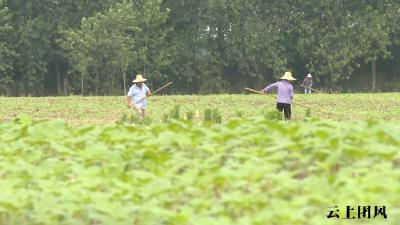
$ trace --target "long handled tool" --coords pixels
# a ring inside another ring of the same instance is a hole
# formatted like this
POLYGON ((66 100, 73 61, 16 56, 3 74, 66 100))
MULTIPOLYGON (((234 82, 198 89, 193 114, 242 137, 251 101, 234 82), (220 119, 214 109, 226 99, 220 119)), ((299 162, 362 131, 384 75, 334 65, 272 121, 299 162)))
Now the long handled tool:
MULTIPOLYGON (((151 94, 154 94, 160 91, 173 83, 174 82, 170 82, 166 84, 159 88, 155 91, 151 94)), ((141 101, 147 97, 148 96, 146 96, 142 98, 137 101, 136 102, 135 104, 139 103, 141 101)), ((131 107, 128 106, 128 108, 130 108, 134 105, 133 103, 131 107)), ((120 112, 122 113, 124 111, 126 111, 124 110, 122 111, 120 112)))
MULTIPOLYGON (((165 88, 173 83, 174 82, 170 82, 168 83, 154 91, 152 94, 153 95, 158 92, 165 88)), ((136 103, 138 103, 147 97, 148 96, 146 96, 142 98, 137 101, 136 103)))
POLYGON ((174 82, 170 82, 168 83, 163 86, 159 88, 155 91, 151 94, 154 94, 160 91, 173 83, 174 82))
POLYGON ((263 92, 259 91, 249 88, 245 87, 244 89, 249 91, 252 92, 260 94, 263 94, 263 92))
POLYGON ((309 88, 314 91, 318 93, 322 93, 322 92, 316 89, 302 85, 299 85, 306 88, 309 88))
MULTIPOLYGON (((334 114, 318 110, 312 109, 311 107, 300 104, 296 102, 293 102, 294 105, 297 105, 301 107, 305 108, 321 113, 330 115, 334 115, 334 114)), ((245 87, 244 89, 248 91, 260 94, 264 94, 263 92, 259 91, 249 88, 245 87)), ((266 95, 273 98, 276 98, 270 95, 266 95)))

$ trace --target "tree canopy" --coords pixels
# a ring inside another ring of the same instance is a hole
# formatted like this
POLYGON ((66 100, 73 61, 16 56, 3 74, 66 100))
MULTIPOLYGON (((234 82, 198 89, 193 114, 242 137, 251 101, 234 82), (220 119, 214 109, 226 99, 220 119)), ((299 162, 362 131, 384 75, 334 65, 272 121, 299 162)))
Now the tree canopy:
POLYGON ((19 96, 69 95, 73 94, 92 95, 120 95, 125 93, 135 75, 140 73, 149 79, 150 86, 158 86, 168 81, 175 81, 174 93, 218 93, 225 92, 238 93, 245 86, 259 88, 277 79, 286 71, 291 71, 300 81, 307 73, 312 73, 318 88, 330 88, 342 91, 395 91, 400 89, 400 70, 397 65, 400 59, 400 2, 393 0, 362 0, 356 1, 334 0, 250 0, 246 1, 228 0, 189 1, 183 0, 99 0, 95 1, 73 0, 0 0, 0 95, 19 96))

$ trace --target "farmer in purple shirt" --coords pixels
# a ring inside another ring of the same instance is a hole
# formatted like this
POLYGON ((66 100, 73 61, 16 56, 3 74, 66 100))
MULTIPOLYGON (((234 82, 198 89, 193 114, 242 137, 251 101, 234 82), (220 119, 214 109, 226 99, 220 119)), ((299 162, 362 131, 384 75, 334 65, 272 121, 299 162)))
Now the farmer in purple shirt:
POLYGON ((291 118, 291 105, 293 97, 293 86, 291 83, 291 81, 297 80, 292 76, 291 72, 285 72, 284 76, 279 79, 281 80, 268 86, 261 91, 261 92, 265 93, 275 89, 277 90, 277 108, 281 113, 283 109, 284 110, 285 120, 290 120, 291 118))

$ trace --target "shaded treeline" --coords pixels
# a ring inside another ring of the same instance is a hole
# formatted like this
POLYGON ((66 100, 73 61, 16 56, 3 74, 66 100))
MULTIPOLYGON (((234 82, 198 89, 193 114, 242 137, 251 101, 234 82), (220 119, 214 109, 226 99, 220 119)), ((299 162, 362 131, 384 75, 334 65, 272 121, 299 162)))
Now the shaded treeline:
POLYGON ((400 89, 400 6, 399 0, 301 0, 297 1, 281 0, 209 0, 199 1, 177 0, 95 0, 0 0, 0 95, 68 95, 72 94, 95 95, 120 95, 125 92, 135 74, 142 73, 148 78, 151 86, 156 87, 167 81, 175 81, 173 93, 201 93, 240 92, 242 87, 246 86, 258 88, 276 79, 289 69, 300 80, 308 73, 313 73, 317 87, 346 91, 391 91, 400 89))

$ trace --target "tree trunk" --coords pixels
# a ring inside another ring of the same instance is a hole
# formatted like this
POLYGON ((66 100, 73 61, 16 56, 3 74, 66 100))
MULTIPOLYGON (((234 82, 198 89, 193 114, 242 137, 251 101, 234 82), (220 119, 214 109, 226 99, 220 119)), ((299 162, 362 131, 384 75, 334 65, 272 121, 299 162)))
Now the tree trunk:
POLYGON ((68 81, 68 72, 64 77, 63 87, 64 91, 64 96, 67 96, 68 95, 67 91, 68 81))
POLYGON ((328 75, 328 87, 330 90, 331 92, 332 90, 333 84, 333 80, 332 75, 333 77, 332 73, 333 74, 331 71, 328 75))
POLYGON ((111 78, 111 95, 114 95, 114 71, 111 73, 113 74, 111 78))
POLYGON ((127 92, 126 87, 126 77, 125 72, 121 73, 123 74, 123 84, 124 94, 125 96, 127 92))
POLYGON ((98 92, 100 83, 100 75, 99 74, 101 73, 97 72, 96 76, 95 87, 95 95, 98 96, 98 92))
POLYGON ((371 65, 372 79, 372 91, 375 91, 376 89, 376 80, 377 76, 376 71, 376 57, 371 61, 371 65))
POLYGON ((217 43, 220 55, 223 62, 226 62, 225 42, 225 35, 223 29, 223 24, 222 22, 218 22, 217 31, 217 43))
MULTIPOLYGON (((192 94, 198 92, 200 88, 199 83, 198 81, 197 83, 197 76, 193 76, 190 82, 190 86, 186 88, 190 88, 185 90, 186 91, 190 92, 190 94, 192 94)), ((195 62, 196 62, 196 47, 197 47, 196 43, 193 42, 191 46, 192 54, 192 58, 190 66, 191 66, 191 74, 195 73, 196 69, 197 66, 195 62)), ((194 36, 195 38, 195 35, 194 36)))
POLYGON ((115 91, 114 93, 114 79, 112 79, 112 83, 111 87, 112 85, 111 90, 111 95, 114 95, 115 91))
POLYGON ((84 96, 84 77, 82 73, 81 78, 81 96, 84 96))
POLYGON ((60 71, 58 63, 58 60, 56 60, 55 67, 56 67, 56 71, 57 85, 57 95, 59 96, 61 93, 61 82, 60 71))

